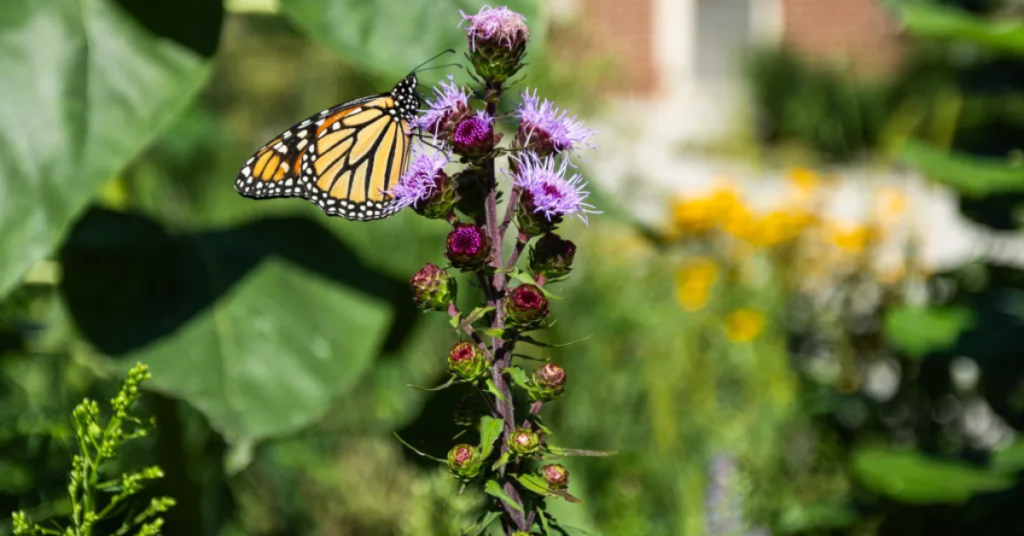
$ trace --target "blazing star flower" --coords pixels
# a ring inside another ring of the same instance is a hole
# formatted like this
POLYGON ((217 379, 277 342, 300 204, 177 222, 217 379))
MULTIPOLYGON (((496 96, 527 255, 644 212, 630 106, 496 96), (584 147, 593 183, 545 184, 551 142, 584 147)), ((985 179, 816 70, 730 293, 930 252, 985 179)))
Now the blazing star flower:
POLYGON ((493 149, 495 142, 493 119, 486 111, 481 110, 464 118, 456 125, 452 135, 452 141, 455 152, 463 155, 472 156, 484 155, 493 149))
POLYGON ((501 46, 513 49, 523 45, 528 41, 530 34, 523 15, 510 10, 506 7, 493 8, 485 5, 476 15, 468 15, 460 10, 464 22, 469 22, 466 28, 470 51, 476 50, 478 45, 483 46, 492 45, 501 46))
POLYGON ((521 120, 517 138, 521 146, 530 148, 541 155, 555 154, 569 151, 578 146, 590 148, 595 147, 588 140, 595 132, 584 127, 584 123, 575 116, 569 116, 568 112, 555 106, 551 101, 538 99, 535 89, 532 96, 528 90, 521 94, 521 102, 513 114, 521 120))
POLYGON ((413 148, 414 160, 400 180, 391 191, 387 192, 396 198, 396 205, 401 208, 411 206, 416 207, 432 199, 444 186, 448 176, 444 173, 445 166, 452 161, 450 150, 437 150, 427 151, 417 146, 413 148))
POLYGON ((427 101, 428 108, 423 114, 412 121, 411 127, 424 129, 437 137, 454 118, 458 118, 469 112, 469 92, 456 84, 452 75, 448 75, 448 82, 442 81, 433 90, 436 98, 427 101))
POLYGON ((583 202, 590 194, 582 189, 587 185, 580 174, 576 174, 569 178, 565 178, 567 170, 566 160, 556 169, 553 157, 541 158, 531 153, 525 155, 512 157, 517 165, 511 179, 514 185, 523 189, 523 202, 531 207, 534 214, 543 214, 548 221, 565 216, 577 215, 586 225, 587 221, 586 214, 598 214, 593 205, 583 202))

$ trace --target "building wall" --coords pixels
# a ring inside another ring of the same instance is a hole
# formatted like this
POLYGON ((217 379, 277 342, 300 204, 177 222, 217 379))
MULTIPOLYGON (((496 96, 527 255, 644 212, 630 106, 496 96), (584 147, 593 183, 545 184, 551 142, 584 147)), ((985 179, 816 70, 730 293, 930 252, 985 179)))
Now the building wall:
POLYGON ((659 87, 659 70, 655 60, 656 54, 655 23, 657 15, 655 11, 655 0, 587 0, 580 3, 581 15, 589 31, 597 37, 596 42, 602 43, 604 48, 616 61, 619 75, 608 81, 608 92, 617 95, 631 97, 645 97, 657 94, 659 87))
POLYGON ((869 72, 885 71, 897 65, 901 55, 902 44, 896 20, 882 6, 880 0, 782 0, 785 15, 783 27, 783 41, 810 58, 831 61, 847 62, 857 70, 869 72))

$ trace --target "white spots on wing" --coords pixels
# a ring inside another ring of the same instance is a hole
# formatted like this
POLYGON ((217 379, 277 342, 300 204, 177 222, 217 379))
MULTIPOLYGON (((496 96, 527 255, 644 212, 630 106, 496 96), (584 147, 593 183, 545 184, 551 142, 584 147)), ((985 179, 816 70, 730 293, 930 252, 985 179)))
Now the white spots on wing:
POLYGON ((287 162, 282 162, 279 167, 284 173, 288 173, 290 170, 290 166, 287 162))
MULTIPOLYGON (((297 149, 301 151, 302 150, 308 145, 309 141, 305 139, 301 139, 303 140, 300 140, 296 147, 297 147, 297 149)), ((305 159, 305 154, 304 157, 305 159)))
POLYGON ((303 130, 298 133, 298 137, 301 139, 303 139, 307 136, 309 131, 307 130, 303 130))
POLYGON ((340 122, 336 122, 332 125, 331 129, 335 131, 339 130, 341 125, 340 122))
POLYGON ((243 176, 248 177, 250 177, 251 173, 249 166, 247 166, 243 168, 241 172, 243 176))
POLYGON ((294 134, 290 131, 287 131, 282 135, 283 139, 288 139, 294 134))

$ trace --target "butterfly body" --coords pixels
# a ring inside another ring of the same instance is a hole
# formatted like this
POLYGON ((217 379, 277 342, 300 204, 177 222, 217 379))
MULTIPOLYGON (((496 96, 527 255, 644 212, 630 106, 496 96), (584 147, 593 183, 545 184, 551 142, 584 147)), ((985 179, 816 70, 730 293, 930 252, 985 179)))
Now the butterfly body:
POLYGON ((420 101, 416 89, 419 80, 411 73, 389 92, 360 98, 330 108, 308 118, 288 129, 265 145, 246 161, 236 178, 235 187, 242 196, 256 199, 302 197, 315 204, 328 215, 363 221, 385 218, 398 211, 389 192, 406 169, 412 134, 410 123, 417 115, 420 101))

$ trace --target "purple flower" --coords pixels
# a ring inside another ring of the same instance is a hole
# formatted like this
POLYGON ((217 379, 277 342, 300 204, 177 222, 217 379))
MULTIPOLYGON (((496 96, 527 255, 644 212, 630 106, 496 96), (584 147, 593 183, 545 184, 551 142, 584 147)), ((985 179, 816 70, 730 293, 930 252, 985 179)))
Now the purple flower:
POLYGON ((484 5, 476 15, 468 15, 460 10, 464 22, 469 22, 466 27, 467 37, 471 51, 475 51, 479 42, 482 47, 491 44, 512 49, 525 44, 530 35, 524 16, 505 7, 492 8, 484 5))
POLYGON ((449 121, 454 117, 459 117, 469 112, 469 92, 456 84, 452 75, 448 75, 448 82, 442 80, 433 90, 436 98, 427 101, 428 108, 423 114, 412 121, 410 126, 425 130, 437 137, 449 121))
POLYGON ((471 224, 457 223, 447 237, 447 251, 445 255, 454 266, 461 269, 471 269, 480 266, 489 257, 491 244, 489 238, 482 228, 471 224))
POLYGON ((594 147, 588 140, 595 132, 584 127, 584 123, 575 116, 570 116, 566 110, 557 108, 552 102, 545 99, 542 101, 537 97, 535 89, 532 95, 527 90, 521 94, 522 101, 513 114, 521 120, 517 137, 521 146, 530 148, 542 155, 571 151, 575 146, 594 147))
POLYGON ((446 165, 452 161, 449 150, 440 150, 434 149, 429 151, 418 146, 413 147, 414 161, 391 191, 387 192, 396 198, 396 206, 403 208, 410 206, 416 207, 421 203, 426 202, 442 189, 443 184, 447 177, 444 171, 446 165))
POLYGON ((583 201, 590 195, 583 189, 586 185, 579 173, 569 178, 565 178, 568 163, 564 160, 557 170, 552 156, 541 158, 530 152, 522 156, 513 156, 516 168, 511 177, 513 184, 523 189, 522 202, 530 207, 532 213, 544 215, 548 221, 558 217, 577 215, 586 225, 587 221, 586 213, 596 214, 601 213, 593 210, 593 206, 583 201))
POLYGON ((456 124, 452 138, 454 148, 457 153, 472 156, 482 155, 491 151, 495 144, 493 124, 493 117, 481 110, 472 115, 467 116, 456 124))

